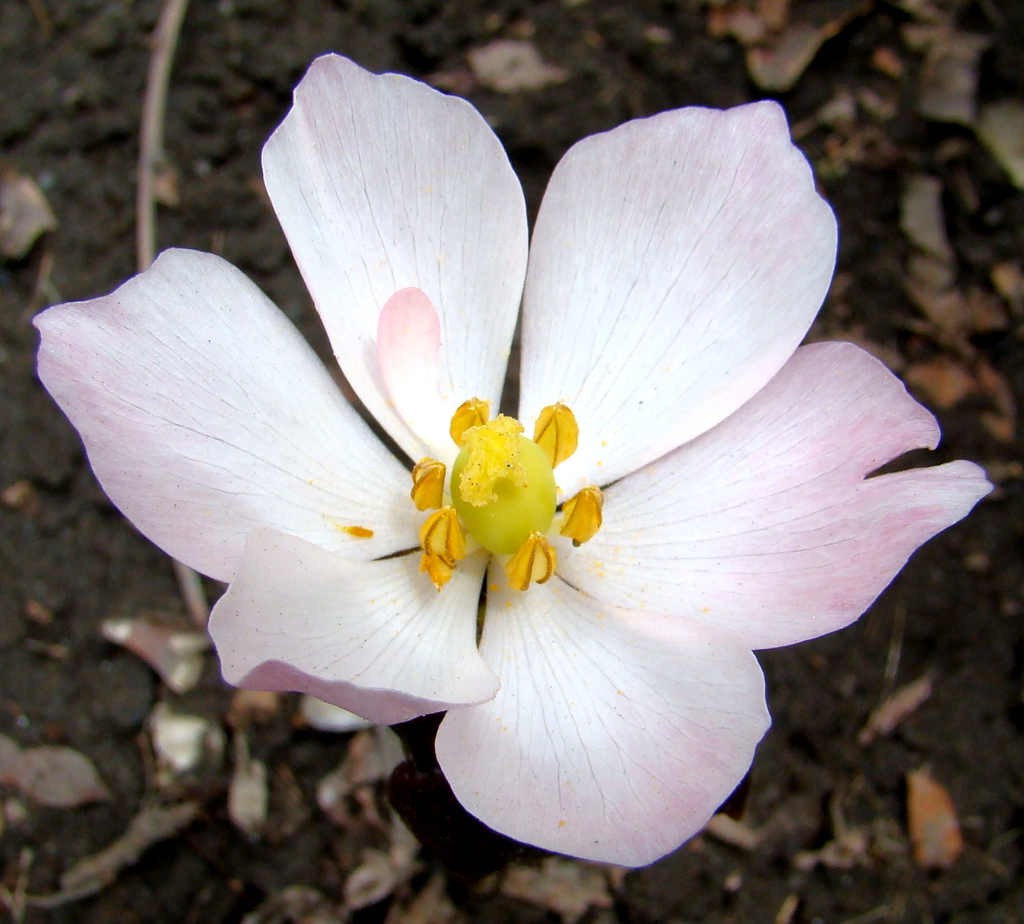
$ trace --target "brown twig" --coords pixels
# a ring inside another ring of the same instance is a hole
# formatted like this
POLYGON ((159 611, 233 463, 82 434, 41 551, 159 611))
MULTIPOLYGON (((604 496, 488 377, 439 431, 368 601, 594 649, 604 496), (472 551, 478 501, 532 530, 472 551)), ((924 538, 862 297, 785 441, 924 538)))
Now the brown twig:
MULTIPOLYGON (((156 247, 154 179, 156 170, 164 161, 163 134, 167 94, 174 53, 189 0, 166 0, 154 33, 141 121, 140 148, 137 175, 136 218, 136 242, 138 267, 141 272, 149 266, 155 255, 156 247)), ((174 561, 174 571, 188 612, 196 625, 205 626, 208 619, 209 608, 200 579, 196 572, 180 562, 174 561)))

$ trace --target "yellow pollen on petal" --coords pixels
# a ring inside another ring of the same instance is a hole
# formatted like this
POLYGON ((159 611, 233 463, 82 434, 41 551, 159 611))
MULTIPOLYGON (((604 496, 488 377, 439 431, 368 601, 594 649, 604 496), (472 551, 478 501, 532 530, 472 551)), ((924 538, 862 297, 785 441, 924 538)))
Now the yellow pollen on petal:
POLYGON ((450 423, 450 435, 457 446, 462 447, 464 443, 464 435, 467 430, 484 424, 488 421, 490 407, 488 401, 476 398, 471 398, 461 404, 454 413, 450 423))
POLYGON ((443 492, 446 473, 446 466, 440 461, 428 457, 417 462, 412 471, 413 486, 410 492, 410 496, 418 510, 435 509, 441 507, 443 500, 443 492))
POLYGON ((341 531, 355 538, 364 539, 368 539, 374 537, 374 531, 369 528, 357 525, 346 525, 339 527, 341 531))
POLYGON ((602 524, 603 493, 597 486, 587 486, 563 504, 563 518, 559 530, 560 534, 569 538, 573 541, 574 546, 578 546, 592 538, 598 531, 602 524))
POLYGON ((534 430, 533 441, 542 448, 547 455, 552 466, 555 467, 573 455, 578 445, 579 428, 575 417, 570 408, 563 404, 557 403, 543 408, 537 419, 534 430))
POLYGON ((544 584, 554 573, 557 562, 556 552, 542 532, 535 532, 529 535, 517 551, 505 564, 505 569, 511 588, 524 592, 531 583, 544 584))
POLYGON ((466 552, 465 537, 455 509, 448 505, 430 515, 420 528, 419 535, 421 547, 426 554, 440 558, 452 566, 464 557, 466 552))

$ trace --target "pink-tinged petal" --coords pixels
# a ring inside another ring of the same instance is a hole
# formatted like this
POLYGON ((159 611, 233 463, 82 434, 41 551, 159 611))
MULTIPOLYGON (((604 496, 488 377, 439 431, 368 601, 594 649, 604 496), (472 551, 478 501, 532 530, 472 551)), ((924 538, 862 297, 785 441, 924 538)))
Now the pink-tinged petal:
POLYGON ((833 213, 816 192, 808 161, 791 143, 784 112, 776 103, 764 102, 728 110, 682 109, 631 122, 576 144, 557 166, 544 198, 534 231, 523 311, 522 419, 529 429, 541 407, 559 400, 573 409, 580 427, 579 450, 558 469, 559 486, 569 495, 587 481, 608 484, 711 428, 751 398, 787 361, 807 331, 830 284, 838 238, 833 213))
POLYGON ((484 823, 512 838, 572 856, 631 866, 649 864, 697 833, 747 772, 757 743, 769 725, 761 671, 752 653, 727 634, 687 621, 604 608, 557 579, 522 594, 508 589, 489 594, 481 654, 501 678, 501 689, 488 704, 448 712, 439 730, 435 745, 440 765, 461 804, 484 823))
POLYGON ((979 466, 964 461, 864 478, 908 450, 936 446, 940 434, 935 420, 881 363, 853 344, 823 343, 803 347, 765 389, 717 428, 605 491, 603 530, 585 546, 561 556, 559 572, 573 584, 606 603, 671 613, 734 632, 753 648, 774 647, 816 637, 850 624, 871 604, 920 545, 965 516, 991 488, 979 466))
POLYGON ((410 427, 417 425, 432 433, 446 433, 450 424, 450 413, 436 398, 442 371, 440 365, 440 321, 436 310, 423 290, 411 287, 398 291, 385 303, 379 315, 376 342, 378 366, 390 405, 410 427))
POLYGON ((239 572, 211 614, 210 629, 226 681, 242 688, 304 692, 379 724, 391 724, 456 706, 485 701, 494 695, 499 683, 481 658, 476 647, 476 615, 483 570, 479 556, 464 560, 440 593, 419 570, 419 555, 408 555, 365 563, 351 562, 290 536, 263 530, 251 534, 239 572))
POLYGON ((407 496, 409 476, 346 402, 314 353, 288 320, 244 274, 214 255, 173 249, 160 255, 152 266, 105 297, 53 307, 35 318, 41 337, 37 371, 43 383, 82 436, 94 472, 110 498, 144 535, 170 554, 209 576, 226 581, 233 577, 249 530, 263 525, 294 534, 353 559, 367 559, 415 545, 416 516, 407 496))
POLYGON ((412 458, 451 454, 447 426, 439 433, 433 421, 448 418, 459 404, 473 396, 489 400, 497 408, 525 274, 527 231, 523 193, 500 144, 480 114, 465 101, 442 94, 417 81, 395 74, 373 75, 346 59, 330 55, 316 59, 295 91, 293 108, 263 149, 263 169, 268 192, 345 373, 365 405, 412 458), (440 316, 442 372, 436 392, 422 398, 440 403, 443 411, 424 421, 405 421, 390 403, 378 364, 375 343, 380 311, 395 293, 410 286, 422 289, 440 316))

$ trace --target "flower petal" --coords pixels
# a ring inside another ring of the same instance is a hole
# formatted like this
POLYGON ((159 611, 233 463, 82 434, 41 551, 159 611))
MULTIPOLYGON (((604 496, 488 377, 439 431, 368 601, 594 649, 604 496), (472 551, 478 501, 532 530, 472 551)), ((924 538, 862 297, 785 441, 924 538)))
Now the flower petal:
POLYGON ((82 436, 93 470, 109 497, 144 535, 170 554, 213 578, 231 580, 249 530, 262 525, 295 534, 351 558, 368 559, 415 544, 415 513, 405 494, 409 476, 345 401, 317 357, 282 313, 242 273, 215 255, 173 249, 160 255, 152 266, 105 297, 52 307, 34 320, 42 335, 38 363, 40 379, 82 436))
POLYGON ((678 614, 732 631, 755 649, 789 644, 831 632, 853 622, 884 589, 919 545, 965 516, 991 488, 979 466, 965 461, 871 477, 864 477, 907 450, 936 446, 940 434, 935 420, 882 364, 852 344, 822 343, 803 347, 760 394, 712 431, 606 490, 603 529, 589 544, 562 556, 559 569, 564 578, 606 603, 678 614))
POLYGON ((699 831, 747 772, 757 743, 769 724, 760 669, 752 653, 723 632, 683 621, 604 608, 557 579, 521 594, 506 588, 489 595, 482 647, 483 656, 501 678, 501 690, 488 704, 448 712, 439 730, 435 749, 442 769, 462 805, 484 823, 515 839, 573 856, 631 866, 651 863, 699 831))
POLYGON ((373 75, 342 57, 327 55, 316 60, 295 90, 293 108, 263 148, 263 169, 268 192, 346 375, 369 410, 412 458, 451 454, 447 431, 438 432, 433 419, 447 420, 461 402, 474 395, 498 405, 525 272, 527 241, 525 207, 521 188, 496 137, 478 112, 464 101, 438 93, 420 82, 395 74, 373 75), (380 311, 394 293, 409 286, 421 289, 440 313, 442 373, 436 398, 444 410, 427 421, 404 422, 389 402, 376 361, 375 341, 380 311))
POLYGON ((576 455, 559 468, 559 484, 569 496, 586 482, 607 484, 708 430, 753 396, 786 362, 810 326, 830 283, 836 251, 836 223, 828 205, 817 195, 808 162, 791 143, 785 117, 779 105, 767 101, 724 111, 688 108, 634 121, 576 144, 557 166, 544 198, 534 232, 524 303, 521 417, 528 427, 543 406, 559 400, 573 409, 580 426, 580 443, 576 455))
POLYGON ((408 555, 365 563, 354 563, 296 538, 261 529, 250 536, 239 572, 211 614, 210 630, 227 682, 245 688, 304 692, 380 724, 391 724, 456 706, 485 701, 494 695, 499 683, 478 654, 476 643, 476 614, 484 564, 478 556, 464 560, 440 593, 418 569, 418 556, 408 555))
POLYGON ((378 368, 391 405, 411 428, 416 424, 432 433, 446 433, 450 423, 450 416, 436 397, 440 392, 440 321, 435 308, 422 290, 410 287, 398 291, 386 301, 379 315, 376 344, 378 368))

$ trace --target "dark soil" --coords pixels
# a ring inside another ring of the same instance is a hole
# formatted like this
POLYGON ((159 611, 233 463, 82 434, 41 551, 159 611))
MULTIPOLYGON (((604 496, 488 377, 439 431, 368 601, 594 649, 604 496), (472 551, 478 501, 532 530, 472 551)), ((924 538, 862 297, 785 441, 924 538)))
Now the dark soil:
MULTIPOLYGON (((58 891, 62 872, 119 837, 145 804, 194 799, 202 811, 191 827, 152 848, 92 896, 51 909, 13 909, 27 922, 239 922, 289 885, 309 884, 334 904, 366 845, 387 850, 388 837, 357 804, 346 824, 333 823, 317 806, 316 784, 344 758, 349 738, 298 728, 290 698, 276 716, 250 730, 250 747, 269 766, 271 825, 262 838, 251 841, 231 824, 225 807, 231 756, 157 789, 146 719, 160 700, 222 725, 231 698, 210 655, 200 685, 178 698, 140 660, 102 639, 101 620, 154 613, 187 624, 170 563, 111 508, 90 474, 77 437, 35 380, 33 314, 47 303, 106 293, 134 271, 134 175, 141 101, 159 3, 154 0, 3 0, 0 11, 0 144, 4 159, 41 185, 61 225, 24 260, 0 264, 0 489, 27 480, 32 497, 0 507, 0 731, 23 745, 66 744, 91 757, 114 799, 73 809, 42 808, 11 787, 0 791, 0 884, 36 895, 58 891)), ((924 548, 859 624, 819 641, 763 654, 774 723, 752 770, 742 821, 763 834, 754 850, 702 836, 656 865, 612 880, 613 907, 588 910, 586 920, 608 922, 1010 922, 1024 920, 1024 584, 1020 439, 984 422, 993 409, 991 387, 938 410, 945 434, 936 459, 971 458, 989 467, 998 489, 970 518, 924 548), (928 871, 914 863, 906 821, 906 774, 924 766, 951 794, 967 846, 949 869, 928 871), (895 730, 867 746, 856 740, 870 712, 897 687, 928 673, 934 693, 895 730), (826 851, 816 865, 799 859, 852 831, 864 836, 845 858, 826 851)), ((336 49, 370 68, 427 76, 461 71, 469 94, 505 142, 534 214, 550 170, 573 140, 636 116, 687 104, 727 106, 767 95, 748 78, 743 50, 733 39, 709 36, 706 8, 693 0, 497 2, 194 0, 185 21, 168 98, 165 148, 179 175, 180 204, 159 211, 159 242, 217 251, 249 273, 323 350, 322 334, 260 184, 260 145, 289 106, 291 89, 314 55, 336 49), (496 37, 527 37, 570 77, 558 86, 504 95, 473 85, 464 55, 496 37)), ((1023 400, 1022 302, 995 294, 991 270, 1024 254, 1024 198, 969 128, 928 121, 916 109, 923 57, 903 43, 913 4, 820 2, 803 4, 814 21, 854 11, 782 100, 841 222, 840 276, 813 334, 868 342, 903 371, 942 356, 987 370, 1023 400), (903 290, 910 245, 899 227, 899 199, 911 171, 939 176, 960 291, 978 290, 1000 305, 1005 322, 950 337, 925 317, 903 290), (838 94, 865 91, 892 105, 885 119, 859 109, 851 126, 828 127, 815 114, 838 94), (875 55, 890 49, 903 69, 885 74, 875 55)), ((980 64, 979 102, 1024 95, 1024 29, 1019 4, 942 3, 947 22, 991 38, 980 64)), ((554 910, 506 896, 493 879, 483 887, 448 883, 462 921, 557 921, 554 910)), ((424 886, 431 870, 429 853, 422 873, 355 918, 378 922, 424 886)))

